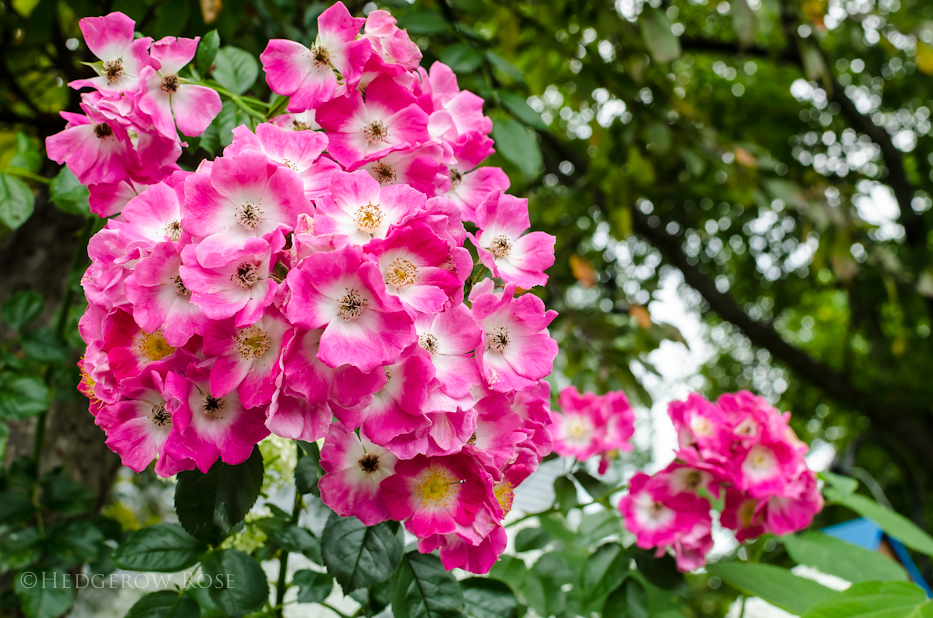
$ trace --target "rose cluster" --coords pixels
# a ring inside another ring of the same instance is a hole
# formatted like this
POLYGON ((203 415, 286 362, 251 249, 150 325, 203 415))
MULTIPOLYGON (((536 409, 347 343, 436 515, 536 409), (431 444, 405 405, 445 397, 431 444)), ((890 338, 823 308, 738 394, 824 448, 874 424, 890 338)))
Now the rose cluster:
POLYGON ((634 412, 625 394, 620 390, 601 396, 591 392, 580 394, 575 387, 571 386, 562 390, 558 399, 560 411, 552 411, 551 416, 552 423, 553 449, 558 455, 575 458, 579 461, 584 461, 594 455, 600 454, 599 474, 605 474, 611 459, 620 451, 629 451, 632 447, 629 440, 634 433, 634 412))
POLYGON ((722 395, 715 404, 696 394, 670 404, 668 413, 677 431, 679 448, 676 461, 653 476, 638 472, 631 480, 629 490, 619 504, 628 530, 636 535, 638 546, 646 549, 656 547, 660 556, 669 547, 673 548, 678 568, 685 571, 702 567, 713 544, 712 536, 711 499, 722 502, 720 524, 735 531, 739 542, 767 533, 784 535, 807 527, 823 504, 814 473, 808 469, 804 457, 808 449, 797 437, 789 425, 790 413, 780 413, 761 397, 743 392, 722 395))
POLYGON ((180 136, 200 133, 220 107, 214 91, 177 76, 196 51, 197 40, 133 38, 133 23, 120 13, 80 21, 90 49, 101 58, 100 77, 72 85, 97 89, 83 97, 86 116, 67 116, 69 128, 48 140, 48 151, 91 187, 96 213, 112 217, 88 245, 92 263, 82 281, 89 304, 79 329, 87 345, 81 386, 111 448, 135 471, 152 464, 160 475, 246 461, 255 444, 271 433, 288 438, 322 442, 320 497, 334 511, 372 525, 389 519, 404 521, 423 553, 439 549, 444 566, 485 573, 506 546, 502 520, 511 507, 513 491, 551 450, 548 376, 558 349, 547 328, 556 315, 527 290, 548 280, 544 272, 554 261, 554 237, 531 231, 527 201, 504 194, 509 181, 501 169, 477 166, 493 152, 490 119, 483 115, 483 99, 459 88, 453 72, 440 62, 422 70, 419 50, 388 13, 376 10, 362 20, 338 3, 320 14, 318 38, 310 49, 292 41, 272 40, 261 57, 269 87, 288 99, 288 112, 254 128, 239 126, 223 155, 188 172, 177 167, 180 136))

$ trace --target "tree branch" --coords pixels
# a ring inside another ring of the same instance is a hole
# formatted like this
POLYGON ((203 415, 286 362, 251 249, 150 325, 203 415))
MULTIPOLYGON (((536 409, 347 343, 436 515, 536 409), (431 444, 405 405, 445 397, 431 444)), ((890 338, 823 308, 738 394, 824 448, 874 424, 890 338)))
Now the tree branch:
MULTIPOLYGON (((840 106, 841 112, 853 128, 869 137, 879 148, 888 173, 885 181, 892 189, 900 210, 899 223, 905 228, 907 244, 914 247, 924 247, 926 242, 926 232, 924 219, 912 209, 914 189, 907 177, 901 152, 894 146, 891 137, 885 129, 876 125, 870 118, 859 111, 853 101, 845 94, 845 89, 827 68, 829 80, 828 96, 840 106)), ((682 48, 704 52, 745 55, 788 62, 803 67, 803 62, 799 49, 799 38, 793 28, 788 28, 789 41, 794 42, 778 54, 759 46, 741 48, 738 44, 695 37, 681 37, 682 48)), ((814 40, 808 44, 816 46, 825 62, 826 56, 814 40)))

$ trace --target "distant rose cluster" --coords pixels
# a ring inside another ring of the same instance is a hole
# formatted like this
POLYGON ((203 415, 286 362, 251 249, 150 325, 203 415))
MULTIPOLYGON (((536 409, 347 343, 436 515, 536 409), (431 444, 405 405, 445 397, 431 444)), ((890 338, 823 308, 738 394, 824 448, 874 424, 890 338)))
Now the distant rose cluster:
POLYGON ((724 501, 719 523, 735 532, 739 542, 768 533, 784 535, 807 527, 823 505, 815 474, 807 468, 804 456, 808 449, 789 426, 790 413, 780 413, 761 397, 743 392, 722 395, 715 404, 696 394, 670 404, 668 412, 677 432, 679 448, 676 461, 654 475, 638 473, 631 479, 628 492, 619 503, 627 529, 636 536, 638 547, 656 548, 660 556, 669 548, 673 550, 679 569, 685 571, 702 567, 713 544, 712 534, 711 499, 724 501))
POLYGON ((554 236, 530 230, 528 202, 505 194, 510 182, 502 169, 478 166, 494 151, 482 98, 460 89, 451 68, 439 63, 424 71, 419 49, 386 11, 372 11, 366 19, 352 17, 339 2, 320 15, 318 39, 310 49, 294 41, 272 40, 261 57, 270 89, 289 98, 287 112, 255 127, 239 126, 223 155, 188 172, 177 164, 186 137, 202 134, 222 108, 217 92, 178 75, 196 54, 198 39, 134 38, 134 22, 120 12, 79 22, 89 49, 99 58, 98 77, 70 85, 95 89, 82 95, 83 114, 64 114, 68 128, 47 140, 48 153, 90 187, 92 211, 110 220, 89 242, 92 263, 82 281, 89 305, 79 327, 87 346, 81 386, 111 448, 136 472, 153 463, 163 477, 196 467, 204 473, 218 460, 239 465, 268 433, 309 442, 323 439, 321 499, 341 516, 355 516, 368 525, 391 519, 404 522, 424 553, 438 549, 446 567, 486 573, 506 545, 502 523, 516 488, 551 450, 548 382, 558 348, 547 329, 556 314, 528 289, 547 283, 546 269, 554 263, 554 236), (492 275, 472 282, 475 267, 492 275), (464 243, 475 246, 477 265, 464 243))

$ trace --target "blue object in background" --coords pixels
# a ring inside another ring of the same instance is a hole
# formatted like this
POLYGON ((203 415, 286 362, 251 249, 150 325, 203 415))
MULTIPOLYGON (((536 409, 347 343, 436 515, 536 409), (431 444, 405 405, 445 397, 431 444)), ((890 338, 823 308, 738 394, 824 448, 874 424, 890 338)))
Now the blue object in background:
POLYGON ((885 534, 881 528, 871 520, 866 518, 859 518, 822 529, 822 532, 826 534, 860 547, 874 551, 877 551, 883 539, 887 539, 900 563, 904 567, 912 581, 926 592, 928 598, 933 596, 933 591, 925 580, 903 544, 897 539, 885 534))

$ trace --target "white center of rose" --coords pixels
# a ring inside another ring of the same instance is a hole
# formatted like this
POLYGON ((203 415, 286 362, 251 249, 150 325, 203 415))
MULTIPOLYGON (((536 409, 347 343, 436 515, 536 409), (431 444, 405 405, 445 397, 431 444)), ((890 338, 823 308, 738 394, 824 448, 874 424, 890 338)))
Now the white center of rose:
POLYGON ((418 268, 409 260, 402 258, 396 258, 389 266, 385 275, 385 280, 387 284, 393 285, 399 288, 406 288, 416 283, 419 277, 418 272, 418 268))
POLYGON ((339 303, 339 307, 338 311, 340 316, 345 320, 350 321, 355 319, 361 315, 363 309, 368 303, 367 299, 362 298, 358 291, 354 289, 348 289, 339 303))
POLYGON ((251 231, 256 229, 262 223, 264 212, 259 205, 251 202, 245 202, 236 208, 235 216, 235 220, 246 229, 251 231))
POLYGON ((432 334, 427 333, 420 335, 418 340, 419 346, 431 354, 436 354, 438 347, 438 343, 436 337, 432 334))
POLYGON ((225 406, 225 402, 224 398, 218 399, 208 394, 203 397, 200 407, 200 412, 205 416, 218 420, 223 418, 223 411, 225 406))
POLYGON ((367 203, 359 208, 355 214, 355 222, 359 230, 372 236, 378 231, 383 221, 384 215, 379 206, 371 203, 367 203))
POLYGON ((166 410, 164 401, 163 403, 153 406, 150 414, 150 418, 153 423, 154 424, 160 427, 169 426, 173 423, 170 415, 166 410))
POLYGON ((248 262, 243 262, 238 265, 235 272, 229 278, 239 287, 244 290, 252 288, 260 279, 259 274, 259 270, 257 266, 248 262))
POLYGON ((487 348, 491 349, 498 352, 504 352, 510 341, 510 335, 508 329, 504 327, 498 327, 486 335, 487 343, 487 348))
POLYGON ((247 360, 253 360, 261 358, 268 350, 271 346, 271 338, 256 324, 246 328, 238 329, 235 338, 235 345, 242 359, 247 360))
POLYGON ((505 235, 498 235, 493 239, 489 249, 496 259, 501 259, 506 258, 510 255, 512 248, 511 242, 505 235))
POLYGON ((388 136, 389 133, 388 128, 384 122, 377 120, 372 122, 363 129, 363 132, 367 140, 371 142, 384 142, 388 136))

